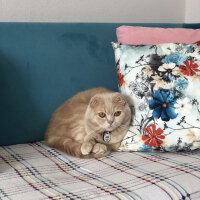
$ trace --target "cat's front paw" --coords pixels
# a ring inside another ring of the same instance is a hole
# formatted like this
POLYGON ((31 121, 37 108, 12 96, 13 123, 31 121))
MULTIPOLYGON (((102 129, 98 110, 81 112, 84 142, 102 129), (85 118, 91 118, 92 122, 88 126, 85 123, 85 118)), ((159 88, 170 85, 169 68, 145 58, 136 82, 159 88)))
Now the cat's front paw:
POLYGON ((90 154, 91 150, 92 150, 93 146, 90 142, 84 142, 81 147, 81 152, 83 155, 87 155, 90 154))
POLYGON ((96 154, 104 154, 107 150, 107 149, 106 145, 98 143, 96 143, 93 148, 92 152, 96 154))

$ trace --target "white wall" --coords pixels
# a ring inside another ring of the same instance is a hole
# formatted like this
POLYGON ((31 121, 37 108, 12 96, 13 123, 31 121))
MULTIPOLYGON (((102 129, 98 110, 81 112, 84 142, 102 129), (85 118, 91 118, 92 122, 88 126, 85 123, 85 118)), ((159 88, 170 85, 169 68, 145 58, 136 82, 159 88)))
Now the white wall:
POLYGON ((200 0, 185 0, 185 22, 188 23, 200 23, 200 0))
POLYGON ((0 0, 0 21, 9 22, 9 21, 16 22, 36 22, 40 21, 45 22, 131 22, 162 23, 166 22, 173 23, 180 23, 184 22, 185 18, 185 0, 0 0))

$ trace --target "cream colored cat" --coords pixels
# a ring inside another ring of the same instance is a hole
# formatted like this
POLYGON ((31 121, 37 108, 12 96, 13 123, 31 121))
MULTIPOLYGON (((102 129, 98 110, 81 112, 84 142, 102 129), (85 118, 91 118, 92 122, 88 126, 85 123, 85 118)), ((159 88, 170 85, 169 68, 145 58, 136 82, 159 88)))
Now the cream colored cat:
POLYGON ((120 93, 114 92, 104 88, 95 88, 79 93, 67 101, 60 107, 56 110, 51 119, 45 135, 46 144, 51 147, 53 147, 63 151, 70 155, 82 158, 99 158, 108 155, 112 150, 117 150, 130 125, 131 117, 131 111, 127 102, 123 96, 120 93))

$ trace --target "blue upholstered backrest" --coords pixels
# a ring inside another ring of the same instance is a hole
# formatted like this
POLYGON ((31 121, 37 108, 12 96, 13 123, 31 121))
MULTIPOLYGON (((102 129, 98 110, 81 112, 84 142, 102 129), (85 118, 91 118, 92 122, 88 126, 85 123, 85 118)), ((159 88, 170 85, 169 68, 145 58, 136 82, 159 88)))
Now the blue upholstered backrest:
MULTIPOLYGON (((111 41, 116 41, 116 36, 115 32, 116 28, 123 24, 107 23, 7 23, 0 23, 0 145, 6 145, 20 143, 37 141, 43 139, 44 133, 51 115, 56 108, 69 98, 78 92, 90 88, 100 86, 106 87, 113 90, 117 90, 117 79, 115 71, 114 54, 111 45, 111 41)), ((200 24, 127 24, 129 25, 167 27, 177 27, 200 28, 200 24)))

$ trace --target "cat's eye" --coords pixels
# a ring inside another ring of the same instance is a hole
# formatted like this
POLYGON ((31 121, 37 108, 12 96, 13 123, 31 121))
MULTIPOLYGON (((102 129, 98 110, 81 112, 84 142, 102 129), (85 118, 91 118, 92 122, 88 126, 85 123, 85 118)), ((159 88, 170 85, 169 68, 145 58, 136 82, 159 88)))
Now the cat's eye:
POLYGON ((103 118, 107 115, 103 112, 99 112, 101 113, 98 113, 99 117, 103 118))
POLYGON ((114 116, 120 116, 121 115, 121 111, 116 111, 114 114, 114 116))

